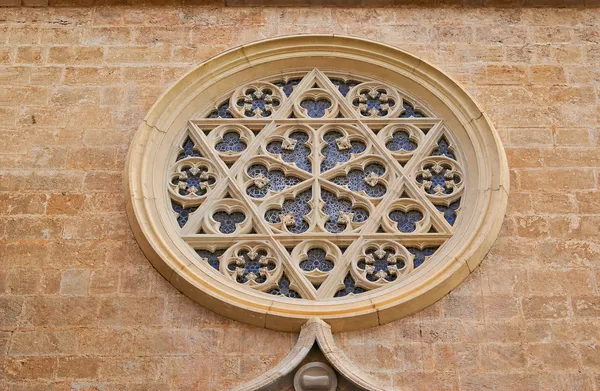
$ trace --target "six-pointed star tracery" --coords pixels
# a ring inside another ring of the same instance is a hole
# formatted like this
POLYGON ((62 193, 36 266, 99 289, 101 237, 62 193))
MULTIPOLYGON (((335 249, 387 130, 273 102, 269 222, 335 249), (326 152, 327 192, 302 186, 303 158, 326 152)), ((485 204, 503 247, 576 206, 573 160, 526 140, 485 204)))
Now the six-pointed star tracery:
POLYGON ((243 86, 224 97, 210 114, 191 119, 180 138, 168 184, 173 220, 180 230, 181 238, 196 250, 200 262, 208 262, 214 271, 237 283, 263 292, 297 299, 328 300, 337 297, 358 294, 400 281, 430 257, 454 232, 464 185, 460 151, 449 128, 426 107, 393 87, 357 76, 350 77, 316 70, 263 79, 243 86))

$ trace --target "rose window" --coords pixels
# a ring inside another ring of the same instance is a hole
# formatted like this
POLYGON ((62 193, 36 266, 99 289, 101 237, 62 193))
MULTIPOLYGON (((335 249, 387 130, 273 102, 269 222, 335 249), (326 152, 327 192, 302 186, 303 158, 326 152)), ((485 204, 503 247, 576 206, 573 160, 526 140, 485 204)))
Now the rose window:
POLYGON ((460 223, 463 191, 463 164, 454 134, 434 112, 397 88, 370 79, 332 74, 315 70, 253 81, 224 96, 201 117, 190 121, 173 153, 173 180, 169 183, 172 221, 180 230, 181 237, 200 254, 218 251, 218 256, 199 258, 239 285, 267 295, 277 295, 288 299, 327 300, 362 294, 400 282, 428 261, 453 233, 455 224, 460 223))
MULTIPOLYGON (((431 70, 429 85, 415 77, 413 68, 386 68, 367 55, 359 61, 370 62, 373 67, 359 66, 356 52, 341 53, 337 47, 322 51, 289 46, 303 55, 270 64, 265 58, 272 54, 268 45, 256 65, 248 62, 253 52, 245 52, 239 63, 222 63, 220 68, 207 68, 209 73, 194 72, 177 84, 173 96, 165 96, 155 109, 162 125, 144 127, 145 139, 135 143, 130 155, 129 182, 134 231, 147 239, 140 244, 159 271, 181 290, 214 310, 247 322, 279 329, 295 329, 309 317, 320 316, 347 329, 363 327, 345 326, 346 319, 368 319, 364 324, 382 323, 429 304, 464 278, 481 260, 503 218, 489 216, 504 212, 506 197, 504 159, 497 137, 475 105, 448 79, 431 70), (394 314, 393 307, 418 299, 421 303, 394 314), (435 91, 433 77, 449 89, 435 91), (252 71, 227 70, 235 65, 252 71)), ((232 52, 222 58, 238 55, 232 52)))

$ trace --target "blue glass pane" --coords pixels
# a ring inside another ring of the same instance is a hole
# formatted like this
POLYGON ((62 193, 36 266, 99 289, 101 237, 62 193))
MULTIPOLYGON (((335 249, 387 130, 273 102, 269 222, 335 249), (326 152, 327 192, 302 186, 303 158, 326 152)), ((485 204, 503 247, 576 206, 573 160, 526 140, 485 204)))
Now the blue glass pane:
POLYGON ((188 157, 202 157, 202 155, 198 149, 197 150, 195 144, 192 140, 189 136, 188 136, 182 145, 183 151, 180 152, 177 157, 176 161, 178 161, 188 157))
POLYGON ((180 227, 183 227, 187 222, 189 218, 189 215, 198 209, 198 207, 191 207, 185 208, 179 203, 173 200, 171 200, 171 204, 174 211, 178 214, 177 217, 177 221, 180 227))
POLYGON ((425 170, 428 171, 428 174, 419 174, 416 178, 417 182, 424 185, 424 190, 430 194, 435 194, 439 191, 444 194, 451 194, 454 190, 454 184, 460 183, 460 176, 457 174, 450 175, 448 167, 443 166, 439 171, 432 165, 426 166, 425 170))
POLYGON ((270 88, 264 88, 260 90, 252 89, 246 90, 246 95, 242 98, 238 99, 237 104, 239 107, 244 108, 244 115, 247 117, 252 117, 256 116, 263 117, 269 117, 272 113, 272 108, 280 105, 279 100, 275 97, 272 96, 273 92, 270 88))
POLYGON ((391 151, 412 151, 417 148, 417 144, 411 140, 408 132, 404 131, 397 131, 392 134, 392 139, 385 146, 391 151))
POLYGON ((308 134, 303 131, 295 131, 289 135, 290 139, 295 141, 295 145, 284 148, 282 141, 276 141, 270 142, 267 146, 267 151, 273 154, 279 154, 284 161, 290 163, 295 163, 296 166, 307 172, 312 172, 312 168, 310 160, 308 158, 310 154, 310 149, 306 144, 309 139, 308 134))
POLYGON ((391 220, 397 223, 397 227, 400 232, 407 233, 414 232, 416 229, 416 223, 423 219, 423 215, 420 211, 416 210, 412 210, 405 212, 398 210, 393 210, 389 215, 391 220))
POLYGON ((211 252, 206 250, 196 250, 197 254, 202 258, 205 258, 209 265, 211 266, 217 270, 219 270, 220 262, 220 258, 226 250, 216 250, 215 252, 211 252))
POLYGON ((268 291, 269 294, 287 297, 290 298, 300 299, 301 297, 299 293, 294 290, 290 289, 290 281, 285 274, 281 278, 278 284, 278 287, 268 291))
POLYGON ((366 150, 366 144, 360 141, 354 140, 350 140, 350 148, 339 147, 336 140, 344 138, 344 136, 341 132, 333 130, 326 133, 323 137, 324 141, 328 144, 322 149, 322 154, 325 156, 320 168, 322 173, 335 167, 338 163, 342 163, 350 160, 352 154, 360 154, 366 150))
POLYGON ((369 215, 368 211, 362 208, 352 208, 352 203, 349 199, 338 198, 334 193, 321 189, 321 196, 324 203, 323 212, 330 217, 324 226, 329 232, 336 233, 342 232, 346 228, 347 224, 344 220, 343 215, 348 213, 352 215, 352 222, 357 223, 361 223, 367 220, 369 215))
POLYGON ((353 105, 359 108, 362 115, 367 116, 384 116, 389 113, 389 109, 394 107, 396 103, 393 99, 389 97, 384 89, 381 89, 376 91, 364 90, 359 93, 359 97, 353 101, 353 105))
POLYGON ((208 167, 204 166, 192 167, 194 166, 183 166, 178 177, 174 177, 171 183, 178 186, 178 193, 183 196, 195 195, 196 196, 202 196, 206 194, 208 190, 208 186, 213 185, 216 181, 212 175, 208 173, 208 167))
POLYGON ((378 198, 386 194, 386 187, 377 179, 385 173, 385 167, 377 163, 371 163, 366 166, 364 171, 357 169, 352 170, 345 176, 339 176, 332 179, 333 182, 341 186, 345 186, 354 191, 363 191, 370 197, 378 198))
POLYGON ((211 112, 207 117, 210 118, 233 118, 233 115, 230 113, 229 108, 229 101, 226 101, 219 105, 217 109, 211 112))
POLYGON ((411 118, 409 117, 419 118, 426 117, 421 111, 417 110, 414 109, 414 106, 409 103, 405 100, 404 99, 403 104, 404 111, 400 114, 399 118, 411 118))
POLYGON ((350 89, 361 83, 361 82, 353 80, 343 81, 345 80, 334 78, 330 78, 331 82, 335 85, 343 96, 347 96, 348 93, 350 89))
POLYGON ((220 211, 213 214, 213 219, 220 223, 219 230, 222 233, 226 234, 230 234, 234 232, 236 228, 236 225, 244 221, 246 217, 243 213, 239 212, 234 212, 230 214, 224 211, 220 211))
POLYGON ((311 210, 308 204, 312 197, 312 189, 308 189, 298 194, 294 200, 287 200, 283 202, 282 209, 274 209, 268 210, 265 214, 265 219, 272 224, 276 224, 281 222, 281 217, 288 214, 293 217, 293 223, 287 226, 288 231, 298 234, 307 231, 309 227, 309 225, 304 218, 311 210))
POLYGON ((407 249, 410 253, 414 255, 414 267, 416 268, 423 264, 427 259, 427 258, 435 253, 440 246, 431 246, 429 247, 425 247, 422 249, 415 247, 407 247, 407 249))
POLYGON ((307 110, 307 115, 312 118, 320 118, 324 116, 327 109, 331 107, 332 105, 330 101, 326 99, 320 99, 316 100, 312 99, 306 99, 300 102, 300 106, 307 110))
POLYGON ((254 253, 251 253, 247 250, 240 250, 237 255, 237 256, 241 258, 241 262, 232 262, 227 266, 230 271, 237 271, 236 278, 237 282, 241 283, 245 283, 249 281, 253 281, 257 283, 261 283, 266 282, 267 272, 276 269, 276 264, 272 259, 266 258, 267 254, 266 250, 259 250, 254 253))
POLYGON ((437 141, 437 146, 434 150, 432 154, 432 156, 440 156, 442 155, 447 157, 451 159, 456 159, 455 155, 454 154, 450 149, 448 140, 443 136, 437 141))
POLYGON ((355 286, 356 283, 349 273, 348 273, 344 279, 344 288, 336 292, 335 297, 341 297, 346 296, 350 294, 359 294, 364 292, 367 291, 363 288, 355 286))
POLYGON ((334 265, 333 262, 326 259, 326 253, 323 249, 317 248, 312 248, 307 253, 307 260, 300 262, 300 268, 305 271, 319 270, 323 272, 328 272, 332 270, 334 265))
POLYGON ((300 83, 302 79, 300 78, 293 78, 295 79, 290 79, 286 82, 282 81, 277 81, 273 83, 281 89, 287 97, 289 97, 293 91, 296 86, 300 83))
POLYGON ((452 203, 448 206, 442 205, 436 205, 436 208, 444 214, 444 218, 447 220, 450 225, 454 225, 457 215, 457 210, 460 206, 460 199, 458 199, 458 200, 452 203))
POLYGON ((276 192, 295 185, 303 181, 299 178, 294 176, 285 176, 284 171, 276 170, 268 171, 267 167, 261 164, 256 164, 249 167, 247 172, 250 177, 257 179, 255 184, 250 185, 246 190, 247 194, 254 198, 263 198, 268 194, 268 190, 274 191, 276 192))
POLYGON ((223 140, 215 145, 215 149, 220 152, 231 152, 238 153, 244 151, 247 147, 245 143, 241 141, 239 133, 231 131, 233 132, 228 132, 223 135, 223 140))
POLYGON ((399 270, 405 267, 405 264, 403 260, 394 256, 394 251, 391 249, 386 249, 382 252, 377 251, 377 249, 369 248, 366 252, 366 256, 357 263, 357 267, 362 270, 366 270, 366 276, 368 280, 374 282, 383 279, 390 282, 396 280, 397 276, 395 270, 399 270))

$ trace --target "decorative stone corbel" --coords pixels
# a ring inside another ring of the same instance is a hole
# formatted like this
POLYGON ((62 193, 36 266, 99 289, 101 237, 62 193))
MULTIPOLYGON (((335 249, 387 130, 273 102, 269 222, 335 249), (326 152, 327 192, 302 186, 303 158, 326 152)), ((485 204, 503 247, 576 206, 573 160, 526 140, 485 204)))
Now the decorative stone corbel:
POLYGON ((271 369, 260 376, 233 389, 233 391, 278 391, 285 390, 306 391, 329 390, 331 386, 339 381, 340 386, 336 388, 346 391, 391 391, 390 388, 384 388, 380 386, 349 359, 335 341, 329 325, 319 318, 313 318, 303 325, 296 344, 284 359, 271 369), (299 369, 300 365, 307 357, 314 345, 318 347, 328 362, 336 373, 327 371, 328 366, 323 363, 313 366, 323 369, 315 374, 308 371, 309 365, 304 365, 299 369), (337 374, 335 379, 330 377, 337 374))

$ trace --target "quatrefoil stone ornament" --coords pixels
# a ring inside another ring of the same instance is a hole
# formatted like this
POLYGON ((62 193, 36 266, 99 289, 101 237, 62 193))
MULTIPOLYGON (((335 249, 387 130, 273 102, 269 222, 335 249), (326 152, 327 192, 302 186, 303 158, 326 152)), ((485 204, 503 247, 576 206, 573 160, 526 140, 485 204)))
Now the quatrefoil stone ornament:
MULTIPOLYGON (((166 92, 153 107, 135 135, 128 156, 126 186, 127 213, 135 236, 148 259, 181 291, 215 312, 252 325, 287 331, 299 331, 303 324, 327 324, 333 331, 361 329, 389 322, 433 303, 462 281, 481 261, 498 234, 506 207, 509 175, 501 142, 491 123, 462 88, 436 68, 402 51, 370 41, 334 35, 299 35, 262 41, 223 53, 198 66, 166 92)), ((300 381, 306 390, 334 384, 319 374, 307 373, 300 381)))

